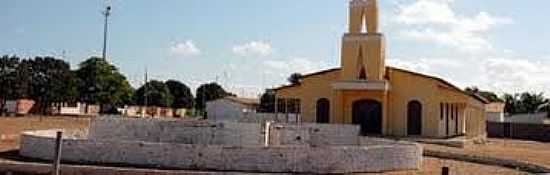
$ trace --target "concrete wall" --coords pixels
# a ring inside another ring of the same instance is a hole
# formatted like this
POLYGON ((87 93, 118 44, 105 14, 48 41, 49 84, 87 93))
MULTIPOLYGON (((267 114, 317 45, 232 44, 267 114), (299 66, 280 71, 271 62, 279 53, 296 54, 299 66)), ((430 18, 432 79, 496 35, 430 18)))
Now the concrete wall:
POLYGON ((516 123, 509 123, 491 122, 487 122, 487 132, 489 137, 506 138, 523 139, 541 141, 550 142, 550 125, 546 124, 538 124, 516 123))
POLYGON ((269 121, 273 122, 284 123, 296 123, 301 121, 301 119, 299 114, 292 114, 278 113, 280 114, 272 113, 243 113, 243 115, 239 118, 238 122, 249 123, 259 123, 264 124, 269 121))
MULTIPOLYGON (((385 171, 417 169, 421 167, 422 151, 421 147, 415 144, 405 144, 383 145, 365 147, 353 146, 321 147, 297 146, 264 147, 258 146, 241 146, 237 147, 221 145, 198 145, 163 143, 155 143, 128 141, 104 140, 82 140, 82 136, 64 139, 62 159, 65 161, 85 163, 108 163, 132 165, 150 167, 158 167, 179 169, 263 172, 323 173, 381 172, 385 171)), ((27 132, 22 135, 20 155, 27 157, 48 160, 52 159, 54 151, 54 139, 55 131, 42 131, 38 132, 27 132)))
POLYGON ((171 120, 145 119, 127 118, 103 118, 92 121, 90 128, 90 139, 99 140, 120 140, 133 141, 156 142, 168 142, 186 144, 212 144, 235 145, 259 145, 264 143, 260 124, 233 123, 225 122, 195 121, 171 120))

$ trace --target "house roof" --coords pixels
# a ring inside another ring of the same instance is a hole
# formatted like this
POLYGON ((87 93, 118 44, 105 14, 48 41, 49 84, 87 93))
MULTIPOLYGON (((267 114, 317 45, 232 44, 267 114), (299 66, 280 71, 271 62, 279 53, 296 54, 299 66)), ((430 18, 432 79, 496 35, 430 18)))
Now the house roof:
POLYGON ((245 98, 229 96, 224 98, 222 98, 228 100, 245 105, 258 105, 260 104, 260 100, 255 98, 245 98))
MULTIPOLYGON (((470 96, 479 101, 485 104, 489 104, 489 101, 483 97, 477 94, 472 94, 468 93, 460 88, 445 80, 441 78, 429 75, 419 73, 399 68, 391 67, 392 66, 387 66, 388 69, 407 73, 435 80, 452 88, 452 89, 464 94, 470 96)), ((320 75, 333 72, 335 71, 339 71, 342 69, 340 68, 334 68, 330 69, 324 70, 318 72, 307 74, 302 76, 302 78, 305 78, 313 76, 320 75)), ((290 85, 285 85, 272 89, 275 90, 280 90, 293 87, 299 86, 299 84, 294 84, 290 85)))

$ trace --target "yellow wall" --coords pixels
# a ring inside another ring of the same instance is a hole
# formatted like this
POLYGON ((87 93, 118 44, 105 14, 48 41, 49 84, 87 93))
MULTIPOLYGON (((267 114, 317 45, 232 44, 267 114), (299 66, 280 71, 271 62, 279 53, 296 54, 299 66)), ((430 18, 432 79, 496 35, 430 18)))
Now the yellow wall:
POLYGON ((332 83, 340 78, 340 71, 334 71, 325 74, 310 76, 304 79, 300 85, 294 87, 282 89, 277 91, 277 96, 280 98, 296 98, 300 99, 301 103, 301 109, 302 121, 307 122, 316 122, 316 106, 317 100, 322 98, 326 98, 330 101, 331 105, 331 114, 333 114, 334 108, 332 107, 335 100, 333 95, 334 91, 332 89, 332 83))
POLYGON ((305 78, 302 83, 298 86, 277 90, 277 96, 280 98, 297 98, 301 100, 301 115, 304 122, 316 122, 316 103, 319 98, 327 98, 331 104, 331 110, 330 123, 352 123, 352 105, 356 100, 371 99, 381 102, 383 106, 383 131, 384 135, 407 136, 407 111, 408 103, 413 100, 419 101, 422 105, 422 130, 423 136, 430 137, 446 137, 444 123, 440 117, 440 103, 449 103, 457 105, 460 117, 450 120, 450 130, 452 135, 459 134, 466 128, 466 135, 474 137, 485 134, 484 127, 485 118, 483 110, 483 104, 477 100, 436 79, 397 69, 392 68, 388 68, 388 75, 391 86, 391 90, 387 92, 381 91, 340 91, 332 89, 332 84, 340 79, 338 70, 305 78), (454 133, 454 120, 459 120, 459 133, 454 133))

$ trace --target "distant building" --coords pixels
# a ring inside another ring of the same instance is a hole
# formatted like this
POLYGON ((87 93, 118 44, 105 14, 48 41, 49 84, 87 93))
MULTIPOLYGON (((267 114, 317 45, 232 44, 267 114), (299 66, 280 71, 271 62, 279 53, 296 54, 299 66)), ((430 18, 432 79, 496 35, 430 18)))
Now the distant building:
POLYGON ((2 110, 6 113, 8 114, 19 115, 25 115, 29 114, 34 106, 35 102, 35 101, 28 99, 19 99, 17 100, 8 100, 4 106, 2 110))
POLYGON ((169 118, 173 117, 180 118, 184 118, 185 116, 186 109, 176 109, 163 107, 149 106, 148 107, 142 106, 127 106, 123 108, 117 110, 125 117, 135 117, 139 118, 143 117, 160 118, 169 118))
POLYGON ((505 115, 504 111, 505 107, 505 104, 500 102, 495 102, 497 103, 492 103, 488 104, 485 106, 486 110, 487 121, 494 122, 504 122, 505 120, 505 115))
POLYGON ((248 114, 255 114, 259 106, 260 102, 258 99, 245 98, 231 97, 226 97, 220 99, 209 101, 206 104, 207 118, 211 120, 224 121, 238 121, 244 116, 248 114))
POLYGON ((94 105, 83 103, 78 102, 74 103, 55 103, 51 104, 50 108, 49 113, 53 115, 74 116, 95 116, 99 115, 100 110, 100 106, 98 105, 94 105))

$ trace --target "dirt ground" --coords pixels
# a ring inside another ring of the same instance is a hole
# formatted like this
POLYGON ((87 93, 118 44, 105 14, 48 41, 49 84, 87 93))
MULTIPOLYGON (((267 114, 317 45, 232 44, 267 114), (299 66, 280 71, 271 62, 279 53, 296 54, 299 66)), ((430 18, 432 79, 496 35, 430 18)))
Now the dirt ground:
POLYGON ((484 145, 476 145, 468 146, 464 149, 441 146, 435 145, 425 144, 424 147, 428 149, 433 149, 450 151, 454 151, 458 152, 471 154, 484 155, 501 158, 510 159, 520 160, 528 162, 534 163, 545 166, 550 167, 550 143, 539 142, 533 141, 513 140, 503 139, 489 139, 488 143, 484 145))
POLYGON ((481 175, 485 174, 494 175, 523 175, 528 173, 518 171, 511 169, 499 167, 476 164, 472 163, 441 159, 426 157, 424 157, 422 170, 418 171, 400 172, 385 173, 384 175, 441 175, 442 167, 449 167, 451 175, 481 175))
MULTIPOLYGON (((18 134, 23 131, 27 130, 50 129, 56 129, 60 128, 67 129, 78 129, 87 128, 90 122, 90 118, 74 117, 0 117, 0 135, 4 135, 5 140, 0 140, 0 152, 10 150, 17 149, 18 143, 18 134)), ((503 155, 506 157, 516 157, 520 159, 530 160, 550 165, 550 144, 511 140, 492 140, 489 144, 481 146, 476 146, 462 150, 454 148, 441 147, 432 145, 425 146, 436 149, 450 149, 454 151, 463 151, 475 153, 479 153, 493 155, 503 155)), ((450 167, 451 174, 455 175, 468 174, 497 174, 508 175, 525 174, 525 173, 506 168, 476 164, 471 163, 424 157, 423 168, 419 171, 385 173, 392 175, 427 174, 441 174, 441 168, 444 166, 450 167)))
POLYGON ((18 145, 19 141, 19 135, 22 131, 31 130, 54 129, 75 129, 88 128, 90 121, 90 117, 44 117, 34 116, 32 117, 0 117, 0 151, 3 151, 11 149, 16 149, 18 145))

